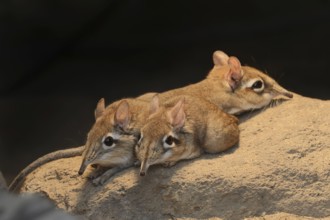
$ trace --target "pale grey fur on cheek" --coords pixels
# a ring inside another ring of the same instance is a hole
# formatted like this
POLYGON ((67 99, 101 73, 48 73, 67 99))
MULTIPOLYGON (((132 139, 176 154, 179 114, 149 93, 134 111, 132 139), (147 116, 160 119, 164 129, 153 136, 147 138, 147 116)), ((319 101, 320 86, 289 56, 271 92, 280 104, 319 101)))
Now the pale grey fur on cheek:
POLYGON ((159 160, 158 163, 160 163, 164 162, 170 158, 173 154, 172 150, 169 150, 165 152, 159 160))
POLYGON ((107 153, 103 155, 102 155, 100 159, 98 160, 111 160, 111 162, 115 164, 119 164, 124 163, 130 159, 130 157, 126 156, 121 156, 113 157, 113 154, 111 153, 107 153))

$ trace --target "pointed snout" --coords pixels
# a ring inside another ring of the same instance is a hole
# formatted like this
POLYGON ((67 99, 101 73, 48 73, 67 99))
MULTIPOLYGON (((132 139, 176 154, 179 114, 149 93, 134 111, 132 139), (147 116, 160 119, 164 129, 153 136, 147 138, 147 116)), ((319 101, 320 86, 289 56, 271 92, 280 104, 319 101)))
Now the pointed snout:
POLYGON ((142 161, 140 169, 140 176, 145 176, 149 167, 149 165, 147 161, 148 160, 143 160, 145 161, 142 161))
POLYGON ((277 95, 281 95, 285 96, 289 98, 293 98, 293 94, 288 91, 282 87, 278 85, 274 85, 273 88, 273 89, 277 95))
POLYGON ((86 169, 87 165, 83 160, 83 163, 82 163, 78 172, 79 175, 82 175, 86 169))
POLYGON ((85 146, 85 150, 83 151, 82 158, 82 162, 80 168, 78 172, 79 175, 82 175, 85 171, 89 164, 90 164, 94 161, 95 157, 95 144, 91 145, 88 141, 85 146))

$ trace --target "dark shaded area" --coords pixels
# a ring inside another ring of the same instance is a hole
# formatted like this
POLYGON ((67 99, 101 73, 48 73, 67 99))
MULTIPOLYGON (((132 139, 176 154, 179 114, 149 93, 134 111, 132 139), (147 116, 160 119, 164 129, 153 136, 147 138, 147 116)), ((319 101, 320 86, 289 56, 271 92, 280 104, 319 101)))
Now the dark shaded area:
POLYGON ((5 191, 0 189, 0 218, 3 220, 36 220, 34 219, 43 220, 55 220, 59 219, 64 220, 81 220, 84 218, 80 217, 72 216, 56 209, 54 204, 39 195, 34 195, 30 194, 30 195, 19 196, 10 194, 5 191))
POLYGON ((7 184, 5 179, 1 171, 0 172, 0 191, 3 190, 7 190, 7 184))
POLYGON ((329 75, 330 27, 330 1, 324 0, 291 2, 287 1, 185 1, 136 1, 132 0, 114 1, 106 0, 92 1, 80 0, 66 1, 62 0, 52 1, 37 0, 27 1, 0 1, 0 166, 8 180, 12 179, 19 171, 38 157, 56 149, 78 146, 84 143, 86 135, 94 120, 93 115, 94 108, 99 98, 105 97, 108 103, 123 97, 134 96, 150 91, 162 91, 196 82, 203 79, 212 65, 212 52, 219 49, 236 56, 244 63, 266 71, 289 90, 306 96, 324 99, 330 99, 329 75))

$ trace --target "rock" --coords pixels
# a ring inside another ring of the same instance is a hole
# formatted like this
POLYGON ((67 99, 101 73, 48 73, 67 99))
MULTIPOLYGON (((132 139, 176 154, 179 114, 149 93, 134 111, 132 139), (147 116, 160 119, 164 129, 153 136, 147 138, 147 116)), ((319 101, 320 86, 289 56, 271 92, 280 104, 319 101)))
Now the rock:
MULTIPOLYGON (((245 218, 245 220, 310 220, 317 219, 312 217, 307 217, 299 216, 291 214, 285 213, 274 213, 276 214, 267 215, 259 217, 249 218, 245 218)), ((316 218, 319 220, 329 220, 330 218, 316 218)))
POLYGON ((82 220, 86 218, 76 216, 72 216, 59 210, 49 201, 37 195, 32 195, 30 194, 22 196, 13 195, 4 190, 0 190, 0 219, 3 220, 37 220, 35 219, 42 220, 59 220, 57 219, 66 220, 82 220))
POLYGON ((171 168, 164 168, 160 166, 150 168, 150 172, 144 177, 138 176, 138 168, 130 168, 114 176, 103 186, 94 187, 85 176, 81 177, 77 174, 82 157, 64 159, 48 163, 29 175, 22 187, 21 192, 41 192, 55 202, 57 206, 69 212, 93 219, 202 219, 210 218, 217 219, 241 219, 253 217, 257 219, 277 219, 271 216, 278 215, 284 219, 306 219, 330 216, 330 101, 325 101, 303 97, 296 95, 293 99, 285 102, 275 107, 246 114, 241 117, 241 128, 240 143, 236 147, 224 153, 214 155, 206 154, 197 159, 181 162, 171 168))

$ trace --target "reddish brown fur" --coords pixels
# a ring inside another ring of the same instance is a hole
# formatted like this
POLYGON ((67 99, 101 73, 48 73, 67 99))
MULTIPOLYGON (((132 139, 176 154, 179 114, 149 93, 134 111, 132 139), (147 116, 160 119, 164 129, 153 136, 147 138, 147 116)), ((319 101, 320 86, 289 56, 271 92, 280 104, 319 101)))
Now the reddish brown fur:
POLYGON ((195 158, 201 155, 203 151, 210 153, 218 153, 226 150, 238 142, 239 136, 238 121, 235 117, 222 112, 217 106, 212 103, 200 98, 188 96, 180 96, 172 99, 165 103, 165 107, 160 107, 155 113, 150 116, 145 125, 141 128, 142 139, 136 148, 136 155, 142 164, 140 174, 144 175, 149 166, 155 164, 162 164, 166 166, 171 166, 180 160, 195 158), (170 134, 176 137, 177 141, 174 147, 165 149, 164 138, 170 134), (179 117, 178 128, 171 118, 171 117, 179 117), (181 98, 184 98, 184 106, 179 103, 181 98), (185 117, 179 115, 181 110, 184 111, 185 117), (182 126, 180 120, 184 120, 182 126), (179 110, 175 108, 181 108, 179 110))
MULTIPOLYGON (((255 68, 247 66, 240 66, 238 59, 234 58, 235 61, 228 64, 231 59, 224 53, 216 50, 213 57, 215 65, 208 75, 207 78, 197 83, 180 88, 164 92, 159 94, 160 101, 165 102, 169 99, 181 95, 188 95, 203 98, 215 104, 224 111, 231 114, 238 114, 245 111, 261 108, 269 104, 273 98, 279 95, 283 95, 291 98, 292 94, 287 91, 283 88, 273 79, 255 68), (262 92, 255 92, 250 88, 246 88, 246 83, 252 80, 258 79, 259 77, 263 80, 265 88, 262 92), (232 76, 227 74, 234 74, 234 78, 236 82, 231 81, 232 76)), ((143 100, 150 101, 155 93, 148 93, 137 98, 143 100)))
POLYGON ((81 167, 79 173, 82 174, 88 165, 95 165, 101 170, 108 170, 100 176, 99 175, 98 169, 90 176, 97 179, 92 181, 96 184, 102 184, 114 174, 119 171, 134 164, 135 159, 133 150, 140 132, 140 129, 148 116, 149 104, 141 100, 129 99, 125 99, 112 103, 106 108, 99 103, 95 111, 96 121, 89 133, 87 139, 81 167), (114 147, 106 150, 103 145, 102 140, 106 137, 108 133, 114 134, 118 138, 114 147))

